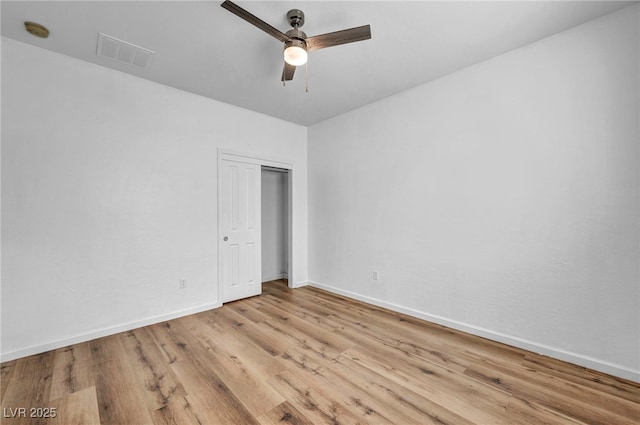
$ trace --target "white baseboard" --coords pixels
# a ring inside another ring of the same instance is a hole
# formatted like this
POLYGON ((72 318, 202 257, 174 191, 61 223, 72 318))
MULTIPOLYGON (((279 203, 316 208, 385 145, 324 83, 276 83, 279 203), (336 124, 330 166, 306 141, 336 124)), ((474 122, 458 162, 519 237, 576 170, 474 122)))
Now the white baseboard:
POLYGON ((640 370, 633 370, 620 365, 553 347, 468 324, 449 319, 410 308, 405 307, 321 283, 310 281, 308 285, 324 290, 394 311, 478 336, 564 361, 640 383, 640 370))
POLYGON ((297 282, 293 284, 290 285, 291 288, 298 288, 303 287, 309 285, 309 282, 304 281, 302 282, 297 282))
POLYGON ((177 318, 186 316, 221 307, 222 304, 208 304, 177 311, 167 314, 148 318, 141 320, 104 328, 94 331, 59 340, 53 341, 43 344, 0 354, 0 361, 4 362, 68 346, 74 344, 80 343, 146 326, 177 318))
POLYGON ((262 277, 262 283, 268 282, 281 279, 288 279, 288 275, 285 273, 281 273, 283 274, 274 275, 270 276, 262 277))

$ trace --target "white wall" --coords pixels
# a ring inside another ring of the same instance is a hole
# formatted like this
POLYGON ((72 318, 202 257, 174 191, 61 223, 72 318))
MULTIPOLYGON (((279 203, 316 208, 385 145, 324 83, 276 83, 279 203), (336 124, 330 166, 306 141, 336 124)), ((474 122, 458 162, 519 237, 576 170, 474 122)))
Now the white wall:
POLYGON ((11 40, 2 38, 2 360, 6 360, 139 325, 220 305, 217 288, 217 148, 288 161, 294 163, 293 184, 294 283, 307 282, 306 128, 187 93, 11 40), (187 278, 188 288, 180 291, 178 281, 187 278))
POLYGON ((288 183, 288 173, 263 169, 261 176, 261 204, 262 244, 262 282, 288 277, 288 183))
POLYGON ((309 276, 316 285, 488 337, 640 381, 639 170, 639 6, 631 7, 309 128, 309 276), (381 281, 372 281, 372 269, 379 270, 381 281))

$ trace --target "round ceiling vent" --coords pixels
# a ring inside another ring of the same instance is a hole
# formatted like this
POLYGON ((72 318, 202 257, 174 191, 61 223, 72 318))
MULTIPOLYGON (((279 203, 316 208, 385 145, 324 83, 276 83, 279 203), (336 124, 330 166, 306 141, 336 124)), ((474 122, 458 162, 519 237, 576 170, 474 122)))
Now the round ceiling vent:
POLYGON ((34 22, 25 21, 27 22, 24 22, 25 28, 29 33, 37 37, 42 38, 47 38, 49 35, 49 30, 45 27, 44 26, 34 22))

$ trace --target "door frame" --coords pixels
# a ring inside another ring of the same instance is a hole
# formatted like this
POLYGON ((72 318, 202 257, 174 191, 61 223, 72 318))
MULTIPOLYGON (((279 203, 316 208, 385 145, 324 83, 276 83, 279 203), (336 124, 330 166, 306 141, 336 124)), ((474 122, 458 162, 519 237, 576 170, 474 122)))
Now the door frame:
MULTIPOLYGON (((222 272, 222 246, 223 248, 221 214, 222 204, 221 177, 223 160, 228 160, 284 169, 288 170, 288 209, 287 214, 288 226, 288 239, 287 243, 288 249, 288 287, 292 288, 295 281, 293 274, 294 269, 293 264, 294 259, 293 252, 293 236, 294 232, 293 221, 293 212, 294 208, 293 195, 293 184, 294 162, 289 160, 283 160, 278 158, 268 157, 218 148, 217 173, 217 235, 218 240, 217 247, 218 252, 217 256, 218 278, 218 299, 221 305, 223 302, 222 272)), ((262 246, 258 247, 261 251, 262 246)))

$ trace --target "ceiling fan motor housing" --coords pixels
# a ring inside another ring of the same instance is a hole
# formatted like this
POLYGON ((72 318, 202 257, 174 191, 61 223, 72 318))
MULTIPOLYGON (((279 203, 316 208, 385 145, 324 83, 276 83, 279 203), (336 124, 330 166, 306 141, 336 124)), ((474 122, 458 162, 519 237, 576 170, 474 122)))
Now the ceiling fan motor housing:
POLYGON ((307 49, 307 42, 304 40, 308 37, 305 33, 297 28, 287 31, 287 35, 292 39, 284 42, 284 48, 285 52, 289 47, 298 47, 306 51, 307 49))
POLYGON ((286 35, 292 39, 296 40, 300 40, 304 41, 307 37, 305 33, 302 31, 296 28, 293 29, 286 32, 286 35))

